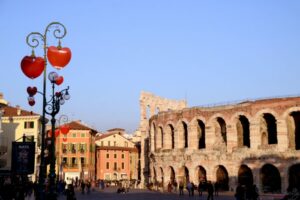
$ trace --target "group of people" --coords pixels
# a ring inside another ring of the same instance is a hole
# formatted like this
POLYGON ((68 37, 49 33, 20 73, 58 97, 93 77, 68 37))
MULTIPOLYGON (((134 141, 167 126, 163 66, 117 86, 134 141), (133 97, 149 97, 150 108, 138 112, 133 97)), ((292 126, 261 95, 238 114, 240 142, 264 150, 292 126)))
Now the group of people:
POLYGON ((259 196, 258 189, 255 184, 251 185, 252 184, 246 185, 238 184, 237 188, 236 186, 235 196, 236 200, 257 200, 259 196))
POLYGON ((168 188, 168 192, 172 192, 174 189, 174 192, 177 192, 177 186, 179 190, 179 196, 184 195, 184 190, 185 188, 188 192, 189 196, 194 196, 194 192, 195 190, 198 191, 199 196, 202 196, 203 191, 207 191, 208 197, 207 199, 213 199, 214 193, 217 197, 218 193, 218 183, 216 183, 213 185, 211 181, 201 181, 198 185, 198 186, 194 184, 195 183, 188 181, 185 186, 184 184, 181 180, 179 183, 179 185, 178 186, 176 181, 171 182, 173 183, 169 182, 167 188, 168 188))

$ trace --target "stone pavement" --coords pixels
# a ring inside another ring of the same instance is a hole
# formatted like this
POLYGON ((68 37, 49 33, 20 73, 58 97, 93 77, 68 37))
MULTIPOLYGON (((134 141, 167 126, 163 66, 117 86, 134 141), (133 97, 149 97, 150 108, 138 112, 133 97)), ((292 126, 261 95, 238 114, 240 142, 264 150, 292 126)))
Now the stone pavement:
MULTIPOLYGON (((197 192, 194 197, 189 197, 187 192, 186 191, 184 196, 179 196, 178 194, 172 193, 164 193, 157 191, 153 191, 137 189, 130 189, 129 193, 124 193, 120 194, 116 193, 117 188, 115 187, 110 187, 101 191, 97 189, 94 191, 90 192, 90 194, 84 193, 86 194, 81 194, 79 190, 76 190, 76 199, 79 200, 206 200, 207 196, 205 192, 203 196, 199 197, 197 192)), ((235 200, 233 192, 220 192, 219 196, 215 196, 213 200, 235 200)), ((260 197, 260 200, 269 200, 282 199, 277 195, 265 195, 260 197)), ((66 200, 66 196, 61 195, 58 200, 66 200)), ((32 198, 26 198, 26 200, 33 200, 34 198, 30 197, 32 198)))

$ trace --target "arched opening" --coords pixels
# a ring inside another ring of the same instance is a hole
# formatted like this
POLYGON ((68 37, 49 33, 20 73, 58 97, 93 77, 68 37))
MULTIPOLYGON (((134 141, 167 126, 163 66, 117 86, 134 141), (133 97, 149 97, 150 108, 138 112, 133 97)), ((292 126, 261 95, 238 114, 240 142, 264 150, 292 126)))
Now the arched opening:
POLYGON ((160 108, 158 107, 156 107, 155 111, 155 115, 159 113, 160 112, 160 108))
POLYGON ((268 144, 276 144, 278 143, 277 138, 277 128, 276 121, 275 117, 272 114, 266 113, 263 116, 263 118, 265 122, 265 127, 267 130, 268 144))
POLYGON ((298 110, 297 112, 293 112, 290 114, 290 118, 291 116, 293 120, 292 121, 288 128, 290 133, 289 136, 290 144, 291 142, 290 147, 291 147, 296 150, 299 150, 300 148, 300 113, 298 110))
POLYGON ((198 149, 204 149, 206 147, 205 140, 205 125, 201 120, 197 120, 198 124, 197 130, 198 129, 199 140, 198 145, 198 149))
POLYGON ((164 135, 163 128, 161 127, 159 127, 160 131, 161 145, 162 150, 164 147, 164 135))
POLYGON ((184 134, 184 148, 188 148, 188 131, 187 124, 184 122, 182 122, 184 134))
POLYGON ((228 173, 225 167, 220 165, 219 167, 218 165, 218 168, 216 172, 216 181, 218 185, 220 190, 228 191, 229 189, 229 180, 228 173))
POLYGON ((206 182, 207 181, 206 172, 205 168, 201 166, 199 166, 198 169, 198 179, 199 183, 202 182, 206 182))
POLYGON ((160 187, 164 187, 164 173, 162 168, 160 166, 160 169, 161 181, 159 185, 160 187))
POLYGON ((157 182, 157 174, 155 169, 153 166, 153 182, 156 186, 157 182))
POLYGON ((292 165, 289 169, 289 180, 288 178, 289 182, 288 191, 289 192, 293 191, 293 189, 297 188, 299 192, 300 190, 300 164, 294 164, 296 165, 292 165))
POLYGON ((148 104, 146 107, 146 119, 148 120, 150 117, 150 106, 148 104))
POLYGON ((253 175, 251 169, 246 165, 241 165, 238 171, 238 183, 242 185, 247 185, 245 186, 249 185, 249 186, 253 185, 253 175))
POLYGON ((190 179, 189 175, 189 171, 187 167, 184 167, 184 180, 185 186, 187 182, 188 183, 190 179))
POLYGON ((227 145, 227 135, 226 124, 224 120, 225 119, 223 119, 220 117, 218 117, 217 120, 219 126, 217 127, 215 128, 217 128, 217 132, 220 133, 220 134, 222 138, 224 143, 227 145))
POLYGON ((280 174, 277 168, 274 166, 270 164, 265 164, 262 168, 260 172, 261 181, 262 185, 262 189, 264 193, 280 193, 281 191, 281 179, 280 174))
POLYGON ((242 147, 245 146, 250 147, 250 138, 249 123, 248 119, 245 116, 241 115, 240 115, 236 125, 237 131, 238 143, 238 147, 242 147))
POLYGON ((175 135, 174 128, 171 124, 169 125, 171 132, 171 149, 174 149, 175 147, 175 135))
POLYGON ((174 168, 170 166, 170 181, 172 185, 175 183, 176 179, 175 172, 174 168))

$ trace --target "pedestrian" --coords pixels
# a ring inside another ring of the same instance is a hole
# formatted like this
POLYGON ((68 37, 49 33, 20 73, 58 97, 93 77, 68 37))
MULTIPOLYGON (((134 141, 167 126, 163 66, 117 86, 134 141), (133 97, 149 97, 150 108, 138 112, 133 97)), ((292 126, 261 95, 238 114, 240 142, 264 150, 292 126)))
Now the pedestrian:
POLYGON ((178 182, 177 184, 176 180, 175 179, 173 184, 174 186, 174 192, 177 193, 178 182))
POLYGON ((192 197, 192 186, 191 182, 188 182, 187 185, 187 189, 190 197, 191 195, 192 197))
POLYGON ((167 186, 167 189, 170 194, 172 191, 172 184, 169 182, 167 186))
POLYGON ((194 193, 195 185, 192 181, 191 183, 191 195, 194 196, 194 193))
POLYGON ((215 182, 214 186, 215 196, 218 196, 219 184, 218 182, 215 182))
POLYGON ((211 181, 208 181, 207 185, 207 189, 208 195, 207 200, 211 200, 209 199, 213 200, 214 193, 214 189, 212 184, 211 181))
POLYGON ((179 186, 179 195, 184 195, 183 189, 184 187, 184 185, 182 181, 180 181, 179 186))
POLYGON ((81 193, 84 194, 85 194, 85 184, 83 180, 81 182, 81 193))
POLYGON ((245 192, 244 187, 240 184, 238 184, 237 188, 236 186, 236 191, 234 197, 235 195, 236 200, 245 200, 245 192))

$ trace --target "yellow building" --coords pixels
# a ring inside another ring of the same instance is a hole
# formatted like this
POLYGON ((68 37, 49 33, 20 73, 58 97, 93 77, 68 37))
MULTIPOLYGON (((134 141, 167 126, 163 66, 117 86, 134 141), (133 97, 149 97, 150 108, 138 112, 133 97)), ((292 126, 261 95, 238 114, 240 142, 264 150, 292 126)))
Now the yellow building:
POLYGON ((38 158, 40 154, 39 145, 40 147, 39 140, 40 142, 39 136, 41 125, 40 120, 41 116, 35 113, 21 109, 19 106, 14 107, 7 105, 5 105, 2 110, 2 119, 1 117, 2 125, 1 142, 2 148, 6 150, 6 152, 2 154, 0 162, 0 171, 11 171, 11 163, 12 141, 21 141, 24 133, 26 137, 26 141, 34 141, 36 145, 35 150, 36 151, 35 156, 35 167, 34 174, 29 175, 29 179, 33 181, 37 179, 39 168, 39 163, 38 158))

